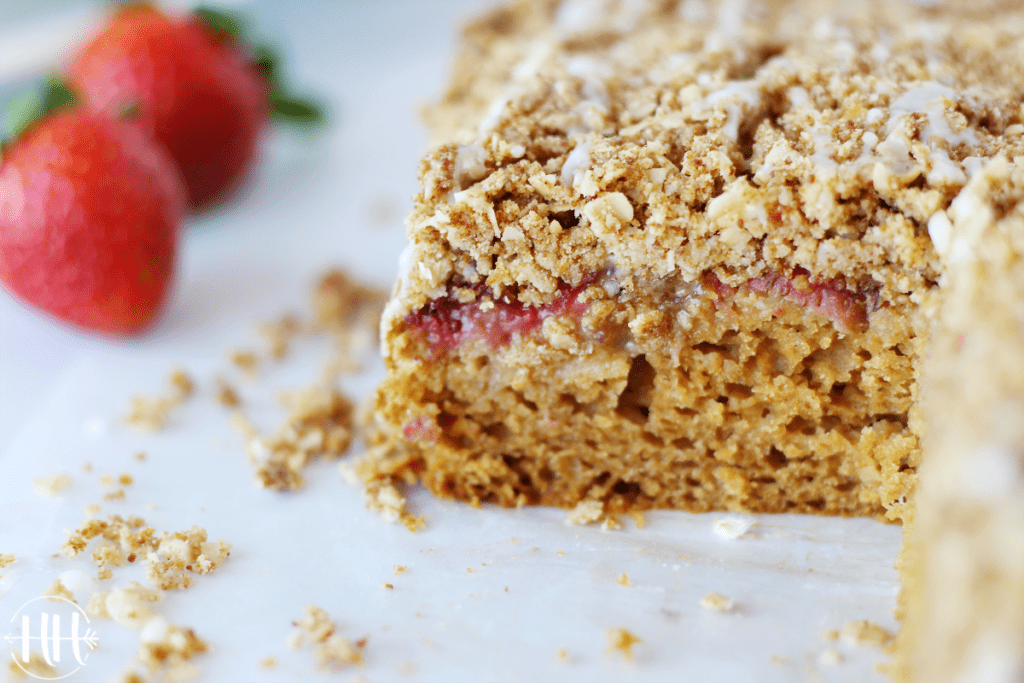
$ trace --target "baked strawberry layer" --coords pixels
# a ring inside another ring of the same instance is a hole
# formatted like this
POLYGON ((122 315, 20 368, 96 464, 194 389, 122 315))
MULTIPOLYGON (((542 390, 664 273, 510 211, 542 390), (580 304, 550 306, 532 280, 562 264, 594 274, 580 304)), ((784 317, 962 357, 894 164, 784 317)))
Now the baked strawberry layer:
POLYGON ((838 330, 845 332, 866 330, 868 323, 868 310, 869 298, 865 293, 847 288, 845 278, 840 276, 821 283, 811 282, 805 269, 796 268, 791 276, 774 273, 751 279, 737 287, 725 285, 712 275, 709 279, 709 283, 722 302, 744 291, 775 296, 829 318, 838 330))
MULTIPOLYGON (((567 316, 579 321, 590 305, 579 300, 579 294, 597 278, 588 276, 578 287, 562 282, 552 302, 539 306, 530 306, 509 298, 491 299, 489 288, 481 284, 470 287, 477 295, 472 301, 460 302, 453 290, 404 318, 407 328, 427 341, 430 347, 431 360, 435 360, 458 348, 470 339, 483 339, 493 351, 507 344, 515 334, 526 336, 539 329, 546 318, 567 316)), ((774 273, 751 279, 738 286, 725 285, 712 274, 704 278, 701 283, 716 296, 715 306, 720 307, 739 294, 752 293, 775 297, 831 319, 838 330, 845 332, 867 329, 869 297, 864 293, 848 288, 844 278, 839 277, 820 283, 810 282, 807 271, 798 268, 790 276, 774 273)))
POLYGON ((489 288, 481 284, 467 288, 476 292, 476 298, 468 302, 459 302, 451 290, 446 296, 432 301, 418 311, 408 315, 405 320, 407 326, 426 339, 430 346, 432 359, 439 358, 456 349, 470 339, 483 338, 493 351, 507 344, 514 334, 526 335, 540 328, 546 318, 567 316, 580 320, 590 304, 579 301, 579 295, 594 279, 587 278, 575 288, 567 283, 561 283, 554 298, 550 303, 539 306, 530 306, 509 298, 492 299, 489 288))

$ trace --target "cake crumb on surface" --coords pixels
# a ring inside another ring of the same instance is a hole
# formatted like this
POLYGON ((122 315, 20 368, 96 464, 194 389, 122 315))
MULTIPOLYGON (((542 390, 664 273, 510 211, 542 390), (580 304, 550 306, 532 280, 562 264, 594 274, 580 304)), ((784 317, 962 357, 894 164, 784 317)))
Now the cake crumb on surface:
POLYGON ((165 396, 154 396, 136 395, 130 398, 129 405, 129 411, 122 420, 128 425, 149 432, 155 432, 165 427, 168 419, 173 409, 179 406, 194 394, 194 383, 187 373, 179 368, 171 372, 169 379, 171 387, 169 395, 165 396))
POLYGON ((4 680, 11 681, 22 681, 30 677, 34 680, 39 679, 55 679, 59 672, 52 664, 46 662, 42 654, 36 651, 31 651, 28 662, 21 661, 21 657, 12 655, 7 664, 7 674, 4 680))
POLYGON ((818 660, 822 665, 829 666, 834 666, 840 664, 843 660, 842 654, 837 650, 831 648, 824 651, 819 655, 818 660))
POLYGON ((258 662, 258 666, 265 669, 270 669, 276 667, 277 663, 276 656, 271 655, 262 659, 258 662))
POLYGON ((338 670, 349 665, 362 665, 363 661, 362 651, 366 643, 365 637, 353 643, 338 633, 336 624, 323 609, 315 605, 308 605, 303 608, 304 614, 300 620, 293 623, 294 629, 286 639, 286 644, 295 649, 300 648, 306 639, 316 644, 313 654, 315 660, 321 667, 333 670, 338 670))
POLYGON ((585 500, 578 503, 565 517, 565 523, 572 525, 584 525, 593 523, 599 521, 604 514, 604 505, 602 501, 594 500, 585 500))
POLYGON ((259 359, 256 353, 250 350, 238 350, 231 353, 229 356, 230 361, 244 373, 249 379, 254 378, 257 374, 259 363, 259 359))
POLYGON ((162 594, 157 590, 148 588, 134 580, 124 587, 95 593, 90 597, 86 610, 89 616, 104 619, 111 619, 124 626, 136 630, 141 629, 156 616, 149 604, 162 601, 162 594))
POLYGON ((147 458, 147 454, 143 451, 138 451, 133 455, 133 459, 139 462, 144 462, 147 458))
POLYGON ((559 648, 555 653, 555 660, 561 663, 566 663, 570 660, 571 656, 569 650, 566 648, 559 648))
POLYGON ((607 643, 607 651, 619 651, 626 660, 632 660, 632 646, 643 641, 625 628, 609 628, 605 632, 607 643))
POLYGON ((236 390, 227 380, 218 375, 215 379, 216 390, 215 397, 219 404, 226 407, 237 407, 241 405, 241 401, 236 390))
POLYGON ((72 592, 59 577, 42 593, 42 597, 54 599, 64 599, 77 603, 72 592))
POLYGON ((115 490, 104 493, 102 497, 104 501, 111 502, 119 502, 124 501, 125 497, 125 493, 124 489, 115 489, 115 490))
POLYGON ((710 592, 701 599, 698 604, 703 608, 710 611, 725 612, 732 610, 735 605, 734 600, 716 592, 710 592))
POLYGON ((191 680, 199 676, 201 672, 198 666, 193 662, 193 658, 208 651, 209 645, 196 635, 192 629, 180 627, 172 624, 162 617, 157 616, 149 620, 144 626, 140 635, 140 643, 133 659, 125 670, 112 680, 112 683, 155 683, 162 681, 173 683, 191 680))
POLYGON ((756 524, 752 519, 745 517, 725 517, 727 518, 717 519, 713 524, 713 530, 714 534, 724 539, 733 540, 746 537, 750 531, 756 524))
POLYGON ((838 629, 827 629, 820 634, 822 639, 826 641, 834 641, 838 640, 840 635, 838 629))
POLYGON ((632 583, 625 571, 621 575, 616 578, 616 580, 620 585, 628 587, 632 585, 632 583))
POLYGON ((16 554, 10 554, 0 553, 0 569, 4 568, 11 565, 16 562, 17 556, 16 554))
POLYGON ((879 625, 869 620, 853 620, 845 623, 839 633, 840 639, 845 643, 852 646, 868 646, 883 647, 889 644, 893 638, 893 634, 879 625))
POLYGON ((403 565, 394 565, 394 572, 395 576, 403 574, 407 571, 407 567, 403 565))
POLYGON ((157 533, 140 517, 111 515, 105 520, 86 519, 76 530, 67 533, 69 538, 61 547, 62 552, 70 558, 85 550, 94 538, 101 538, 93 553, 93 559, 101 569, 100 578, 104 580, 112 575, 106 565, 121 566, 138 558, 145 558, 147 580, 160 589, 187 588, 192 584, 194 574, 205 574, 220 566, 230 554, 231 545, 222 541, 209 541, 205 529, 195 526, 187 531, 157 533))
POLYGON ((31 481, 34 491, 42 496, 49 497, 58 495, 72 486, 73 482, 71 475, 65 472, 61 472, 51 476, 35 478, 31 481))
POLYGON ((383 584, 382 582, 382 587, 386 589, 392 589, 394 588, 393 584, 385 582, 383 584))
POLYGON ((102 508, 100 504, 94 503, 90 503, 85 505, 84 510, 86 517, 94 517, 100 512, 102 508))

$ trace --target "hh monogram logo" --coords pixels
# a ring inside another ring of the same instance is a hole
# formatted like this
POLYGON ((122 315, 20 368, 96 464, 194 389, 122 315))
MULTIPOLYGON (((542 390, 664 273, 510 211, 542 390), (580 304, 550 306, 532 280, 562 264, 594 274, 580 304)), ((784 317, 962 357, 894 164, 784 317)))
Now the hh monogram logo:
POLYGON ((10 652, 14 663, 27 674, 35 678, 45 680, 56 680, 70 676, 84 666, 89 654, 82 645, 91 650, 97 648, 99 641, 97 634, 88 626, 89 620, 85 612, 75 603, 66 599, 53 596, 45 598, 36 598, 25 603, 11 619, 11 623, 17 623, 20 616, 21 634, 8 634, 4 639, 9 643, 19 645, 10 652), (78 666, 71 672, 61 675, 46 676, 32 670, 36 667, 30 666, 34 642, 37 643, 43 659, 50 670, 62 661, 62 644, 70 644, 70 653, 78 666), (38 621, 38 628, 33 636, 34 616, 38 621), (64 633, 65 624, 70 626, 68 635, 64 633), (48 607, 52 610, 43 612, 48 607))

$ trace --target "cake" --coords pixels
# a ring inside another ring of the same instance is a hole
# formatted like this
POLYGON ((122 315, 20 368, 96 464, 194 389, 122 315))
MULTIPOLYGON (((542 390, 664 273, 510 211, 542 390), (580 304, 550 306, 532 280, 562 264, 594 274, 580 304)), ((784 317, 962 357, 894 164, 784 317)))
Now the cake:
MULTIPOLYGON (((870 516, 919 528, 922 540, 907 547, 908 615, 930 588, 923 567, 940 524, 925 515, 915 527, 915 489, 923 442, 940 452, 921 407, 933 333, 941 362, 956 364, 954 322, 936 323, 947 290, 970 278, 945 271, 969 259, 977 215, 991 216, 982 232, 1007 236, 1018 223, 1002 217, 1016 205, 1017 157, 1024 155, 1024 12, 1016 2, 916 2, 519 0, 494 10, 466 26, 451 86, 426 113, 433 145, 420 166, 421 188, 407 222, 408 244, 381 329, 387 376, 376 395, 373 447, 356 469, 374 487, 419 482, 439 496, 509 506, 540 504, 571 508, 581 520, 653 508, 870 516)), ((938 643, 939 634, 908 626, 906 652, 938 643)), ((1008 267, 984 272, 1018 292, 1008 267)), ((956 390, 937 379, 935 406, 956 390)), ((946 504, 937 485, 932 500, 940 517, 946 504)))
POLYGON ((943 300, 923 379, 923 409, 928 429, 924 440, 925 464, 915 498, 917 512, 913 523, 905 527, 904 567, 906 616, 898 647, 899 679, 923 682, 958 681, 1018 683, 1024 679, 1024 259, 1024 160, 998 159, 976 175, 951 206, 956 257, 950 259, 942 286, 943 300))

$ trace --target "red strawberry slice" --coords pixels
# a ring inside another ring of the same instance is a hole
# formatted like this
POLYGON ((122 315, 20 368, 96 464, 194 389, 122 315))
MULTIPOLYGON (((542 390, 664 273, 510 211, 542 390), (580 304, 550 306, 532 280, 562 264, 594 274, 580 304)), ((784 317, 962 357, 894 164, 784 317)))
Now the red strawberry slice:
POLYGON ((123 122, 82 110, 66 109, 51 113, 29 127, 15 140, 5 145, 0 166, 0 280, 13 294, 61 319, 90 330, 119 335, 139 332, 154 321, 168 292, 174 268, 177 243, 186 200, 185 186, 173 161, 152 140, 123 122))

